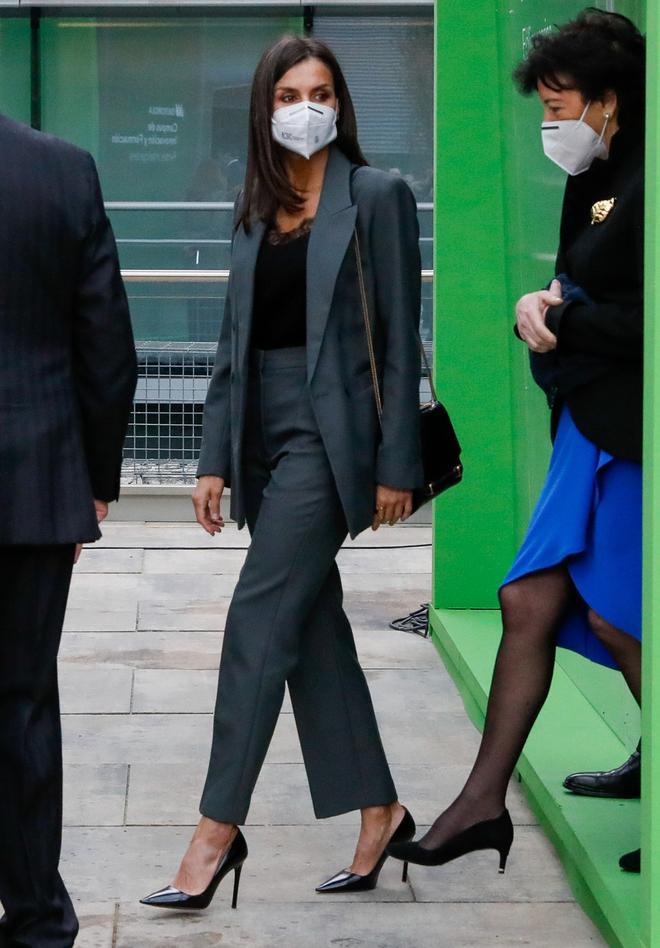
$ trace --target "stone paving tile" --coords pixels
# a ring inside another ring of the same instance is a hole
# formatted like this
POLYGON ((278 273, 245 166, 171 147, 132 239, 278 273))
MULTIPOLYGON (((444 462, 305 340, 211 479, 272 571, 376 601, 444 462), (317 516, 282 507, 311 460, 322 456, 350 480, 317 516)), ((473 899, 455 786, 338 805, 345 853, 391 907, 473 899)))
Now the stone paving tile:
MULTIPOLYGON (((93 760, 104 763, 131 762, 135 760, 180 763, 194 761, 208 754, 213 716, 200 714, 174 715, 161 714, 93 715, 66 715, 63 720, 63 729, 68 750, 68 759, 74 763, 84 763, 93 760)), ((417 765, 427 761, 450 760, 453 764, 466 765, 474 761, 479 742, 478 734, 462 712, 431 712, 421 721, 376 709, 388 758, 393 765, 417 765)), ((301 756, 293 715, 283 714, 277 724, 268 755, 269 763, 300 762, 301 756)))
MULTIPOLYGON (((199 817, 198 806, 206 771, 207 758, 203 757, 177 770, 174 780, 170 763, 132 763, 126 821, 130 825, 195 825, 199 817), (167 794, 161 794, 158 812, 153 811, 154 787, 168 787, 167 794)), ((316 825, 304 767, 301 763, 280 764, 266 763, 258 780, 248 818, 248 825, 316 825)), ((430 762, 419 766, 393 766, 393 774, 400 798, 420 824, 430 824, 441 810, 454 799, 469 774, 470 766, 440 765, 430 762)), ((515 825, 534 825, 536 821, 525 800, 518 782, 514 779, 509 790, 508 805, 515 825)), ((357 826, 357 814, 349 813, 335 818, 334 823, 357 826)))
POLYGON ((268 905, 244 899, 234 913, 229 908, 226 897, 200 915, 148 911, 146 907, 121 904, 116 948, 230 948, 361 948, 495 948, 519 948, 524 944, 536 948, 586 948, 605 944, 592 925, 574 903, 464 904, 443 904, 440 913, 435 905, 407 903, 386 904, 369 902, 351 904, 349 912, 345 903, 328 896, 320 897, 318 902, 295 905, 268 905))
POLYGON ((164 573, 169 575, 175 570, 180 574, 225 574, 237 577, 244 562, 247 550, 229 549, 171 550, 146 550, 144 554, 144 564, 143 573, 147 575, 164 573))
MULTIPOLYGON (((498 874, 498 856, 492 852, 472 854, 448 866, 434 869, 411 866, 409 885, 400 881, 401 863, 388 859, 376 890, 366 893, 352 893, 341 897, 344 903, 371 901, 466 902, 570 902, 573 897, 559 862, 536 827, 518 827, 506 874, 498 874)), ((66 827, 64 839, 63 874, 77 896, 93 902, 131 901, 170 882, 191 835, 191 827, 133 826, 129 827, 66 827), (81 871, 78 855, 82 852, 95 869, 93 876, 86 870, 81 871)), ((313 886, 350 863, 358 831, 357 820, 352 827, 332 820, 309 826, 249 826, 244 830, 250 852, 241 882, 243 897, 251 902, 296 902, 319 901, 313 886)))
POLYGON ((141 601, 139 607, 138 630, 164 630, 171 629, 183 632, 187 631, 222 630, 224 626, 232 594, 209 600, 189 600, 141 601))
MULTIPOLYGON (((75 948, 114 948, 115 905, 111 903, 103 903, 97 904, 86 902, 79 902, 73 899, 80 926, 80 931, 75 943, 75 948)), ((132 948, 138 948, 137 941, 132 948)))
POLYGON ((133 673, 131 667, 87 664, 83 667, 77 667, 61 663, 59 676, 62 712, 66 714, 87 713, 129 713, 131 706, 131 696, 133 673))
MULTIPOLYGON (((168 883, 176 870, 191 835, 190 827, 141 826, 137 827, 69 827, 64 830, 62 874, 77 898, 92 901, 132 901, 168 883), (95 866, 93 875, 89 871, 89 865, 95 866)), ((322 827, 250 827, 246 832, 250 854, 243 873, 241 889, 247 901, 272 903, 317 901, 319 897, 314 891, 314 886, 342 868, 352 858, 357 832, 353 827, 326 825, 322 827)), ((383 871, 378 889, 371 892, 354 894, 343 901, 412 901, 411 887, 400 882, 400 866, 390 860, 383 871)), ((227 886, 219 899, 226 902, 227 886)))
POLYGON ((74 570, 74 574, 83 573, 140 573, 143 569, 144 550, 138 549, 104 549, 92 544, 85 547, 79 561, 74 570))
POLYGON ((70 752, 65 748, 64 796, 64 824, 74 826, 118 826, 123 824, 126 800, 128 764, 70 764, 70 752))
POLYGON ((136 627, 138 576, 130 574, 97 574, 77 573, 73 578, 64 627, 65 631, 134 631, 136 627))
MULTIPOLYGON (((207 534, 195 523, 167 523, 111 522, 104 525, 102 538, 95 547, 133 547, 141 549, 163 548, 168 549, 193 548, 248 548, 250 535, 246 529, 239 531, 234 523, 228 523, 222 533, 212 537, 207 534)), ((419 548, 430 547, 430 529, 425 526, 400 526, 393 528, 385 527, 376 531, 366 530, 354 540, 347 538, 345 548, 372 548, 414 546, 419 548)))
MULTIPOLYGON (((60 653, 61 663, 81 664, 99 662, 130 665, 135 668, 217 669, 222 645, 222 633, 215 631, 169 630, 139 631, 130 635, 123 633, 64 633, 60 653)), ((354 629, 358 653, 364 668, 389 668, 412 669, 443 668, 438 664, 437 654, 431 642, 418 636, 382 628, 367 630, 354 629)))
MULTIPOLYGON (((142 599, 139 604, 138 630, 214 631, 223 629, 234 586, 233 582, 224 597, 220 592, 207 599, 184 598, 142 599)), ((355 629, 386 629, 393 618, 398 618, 419 607, 420 602, 427 600, 431 591, 425 587, 406 590, 368 593, 348 590, 344 597, 344 607, 355 629)), ((86 615, 86 629, 94 629, 94 615, 88 611, 86 615)), ((104 629, 98 625, 99 631, 104 629)))
POLYGON ((395 549, 382 549, 378 551, 376 557, 371 549, 354 546, 343 548, 339 553, 337 559, 340 570, 344 576, 347 571, 354 570, 361 573, 410 574, 429 574, 432 569, 432 555, 430 547, 395 549))
MULTIPOLYGON (((448 686, 448 675, 437 665, 429 670, 367 669, 366 675, 374 702, 379 709, 424 718, 428 711, 461 711, 464 706, 456 691, 448 686)), ((217 687, 217 674, 216 670, 198 671, 175 669, 156 670, 150 669, 137 669, 135 676, 132 710, 137 713, 208 713, 214 709, 217 687)), ((287 695, 283 708, 284 713, 292 711, 287 695)), ((86 709, 81 706, 81 710, 97 710, 91 707, 86 709)))
POLYGON ((215 631, 196 631, 172 629, 159 631, 139 631, 129 635, 122 633, 65 633, 62 638, 59 663, 84 665, 88 662, 107 662, 115 664, 125 664, 137 669, 144 668, 213 669, 217 671, 222 643, 222 633, 215 631))
MULTIPOLYGON (((140 604, 172 602, 179 604, 198 602, 212 602, 223 597, 231 597, 238 581, 235 573, 171 573, 149 573, 142 576, 138 592, 140 604)), ((399 611, 405 607, 411 595, 422 598, 429 597, 431 585, 431 572, 408 574, 379 573, 344 569, 342 580, 345 593, 368 594, 371 599, 382 589, 391 599, 398 598, 399 611)), ((174 562, 170 568, 175 569, 174 562)))
POLYGON ((499 856, 494 850, 472 853, 443 867, 410 866, 410 883, 417 902, 522 902, 571 902, 573 897, 562 866, 551 845, 536 826, 517 826, 514 841, 504 874, 499 873, 499 856))
MULTIPOLYGON (((169 550, 145 550, 143 572, 147 574, 172 573, 224 574, 237 576, 245 559, 247 550, 226 549, 169 550)), ((351 570, 363 573, 382 573, 390 576, 394 574, 429 574, 431 570, 431 548, 380 549, 375 557, 371 549, 360 547, 343 548, 337 558, 340 570, 345 578, 351 570)), ((102 550, 94 551, 99 555, 122 555, 123 551, 102 550)))
MULTIPOLYGON (((254 796, 246 833, 250 847, 238 913, 228 910, 229 886, 222 888, 210 910, 200 916, 149 911, 137 904, 138 897, 170 880, 198 818, 198 804, 208 758, 217 672, 227 608, 250 536, 231 525, 213 540, 193 524, 126 524, 108 523, 103 541, 85 552, 85 561, 77 571, 61 652, 65 750, 65 833, 62 870, 78 903, 81 925, 80 948, 239 948, 242 944, 257 948, 451 948, 532 944, 541 948, 580 948, 604 943, 573 900, 555 853, 537 826, 516 780, 507 799, 516 827, 516 840, 504 878, 498 874, 495 853, 478 853, 438 870, 411 867, 410 884, 401 884, 398 864, 387 862, 377 891, 335 900, 314 894, 314 884, 350 861, 359 822, 355 813, 329 821, 315 821, 288 697, 254 796)), ((457 794, 473 762, 480 736, 467 719, 455 688, 429 640, 388 629, 388 623, 429 599, 430 530, 412 526, 365 533, 339 553, 346 584, 345 606, 353 625, 398 791, 423 829, 457 794)))

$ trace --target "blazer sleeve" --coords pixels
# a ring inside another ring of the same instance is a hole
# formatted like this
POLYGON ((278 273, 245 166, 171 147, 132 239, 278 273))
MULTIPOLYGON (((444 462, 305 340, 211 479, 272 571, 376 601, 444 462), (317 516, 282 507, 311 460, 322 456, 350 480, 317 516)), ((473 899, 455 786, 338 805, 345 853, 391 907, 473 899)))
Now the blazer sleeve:
POLYGON ((84 449, 94 498, 109 502, 119 497, 123 446, 128 425, 137 378, 137 362, 128 304, 122 279, 114 235, 105 211, 97 170, 93 158, 88 154, 86 172, 90 195, 88 224, 81 248, 81 262, 72 325, 74 375, 82 427, 84 449))
POLYGON ((383 405, 382 436, 377 455, 376 478, 379 484, 398 489, 413 489, 423 484, 419 413, 420 356, 419 327, 421 300, 421 260, 419 248, 419 227, 415 197, 404 180, 394 176, 389 179, 387 189, 375 202, 370 231, 370 244, 374 274, 376 308, 379 325, 385 336, 382 394, 383 405))
POLYGON ((230 397, 231 363, 231 327, 232 319, 230 295, 230 283, 227 292, 215 362, 204 407, 202 441, 196 476, 212 475, 224 478, 226 486, 230 485, 231 456, 230 397))

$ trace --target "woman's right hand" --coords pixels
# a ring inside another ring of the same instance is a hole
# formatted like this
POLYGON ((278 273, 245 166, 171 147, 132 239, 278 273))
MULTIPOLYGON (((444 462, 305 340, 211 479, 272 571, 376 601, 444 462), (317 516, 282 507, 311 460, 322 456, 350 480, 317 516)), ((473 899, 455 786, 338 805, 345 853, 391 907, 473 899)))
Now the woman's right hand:
POLYGON ((192 495, 192 500, 197 522, 212 536, 221 531, 224 526, 224 522, 220 511, 221 499, 225 484, 224 478, 207 475, 199 478, 192 495))
POLYGON ((548 290, 539 291, 527 294, 520 298, 516 306, 516 319, 518 332, 521 338, 528 346, 530 350, 540 353, 548 352, 555 349, 557 345, 557 338, 547 327, 545 321, 548 308, 562 303, 561 288, 560 282, 555 279, 548 290))

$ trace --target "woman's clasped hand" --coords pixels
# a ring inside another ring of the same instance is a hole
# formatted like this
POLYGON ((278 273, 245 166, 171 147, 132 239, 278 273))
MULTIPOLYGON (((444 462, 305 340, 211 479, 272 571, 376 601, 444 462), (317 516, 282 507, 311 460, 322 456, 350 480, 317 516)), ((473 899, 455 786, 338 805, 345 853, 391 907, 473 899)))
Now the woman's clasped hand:
POLYGON ((554 350, 557 345, 557 338, 546 325, 546 316, 549 308, 563 303, 561 284, 556 278, 547 290, 538 291, 526 294, 520 298, 516 306, 516 323, 519 336, 533 352, 544 353, 554 350))

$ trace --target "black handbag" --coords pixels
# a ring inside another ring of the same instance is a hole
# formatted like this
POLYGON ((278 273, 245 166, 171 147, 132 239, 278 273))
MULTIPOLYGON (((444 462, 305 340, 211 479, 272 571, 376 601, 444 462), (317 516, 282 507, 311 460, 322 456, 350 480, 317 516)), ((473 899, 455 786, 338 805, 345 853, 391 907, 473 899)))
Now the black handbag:
MULTIPOLYGON (((463 465, 460 459, 461 447, 447 411, 437 397, 433 377, 423 345, 420 338, 419 344, 423 362, 426 368, 431 391, 431 401, 420 406, 420 429, 422 462, 424 474, 424 485, 413 490, 413 511, 461 481, 463 474, 463 465)), ((379 421, 382 425, 382 398, 377 371, 372 333, 357 228, 354 232, 354 240, 359 284, 375 401, 379 421)))

